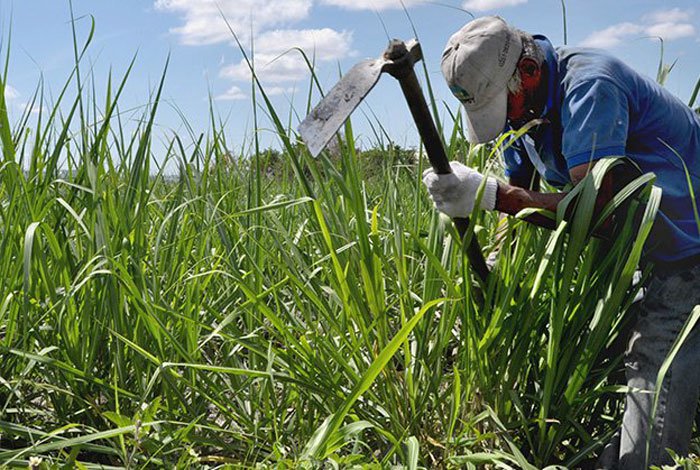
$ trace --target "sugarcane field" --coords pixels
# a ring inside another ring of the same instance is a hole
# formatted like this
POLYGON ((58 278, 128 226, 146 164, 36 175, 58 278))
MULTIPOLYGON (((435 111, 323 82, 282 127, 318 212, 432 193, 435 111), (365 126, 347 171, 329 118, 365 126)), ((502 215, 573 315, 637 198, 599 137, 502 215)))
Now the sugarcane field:
POLYGON ((0 469, 542 469, 663 470, 700 468, 700 58, 700 10, 696 0, 589 0, 161 0, 105 2, 82 0, 0 0, 0 469))

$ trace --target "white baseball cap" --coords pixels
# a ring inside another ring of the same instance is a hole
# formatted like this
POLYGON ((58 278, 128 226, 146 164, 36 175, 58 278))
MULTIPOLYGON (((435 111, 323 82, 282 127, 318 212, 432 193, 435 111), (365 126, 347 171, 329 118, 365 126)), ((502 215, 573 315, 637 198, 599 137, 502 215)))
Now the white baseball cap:
POLYGON ((507 115, 507 85, 514 73, 522 51, 522 44, 519 32, 510 26, 500 17, 490 16, 476 19, 468 23, 450 38, 442 55, 441 69, 453 94, 463 103, 466 111, 469 140, 474 143, 482 143, 492 140, 502 132, 505 126, 507 115))

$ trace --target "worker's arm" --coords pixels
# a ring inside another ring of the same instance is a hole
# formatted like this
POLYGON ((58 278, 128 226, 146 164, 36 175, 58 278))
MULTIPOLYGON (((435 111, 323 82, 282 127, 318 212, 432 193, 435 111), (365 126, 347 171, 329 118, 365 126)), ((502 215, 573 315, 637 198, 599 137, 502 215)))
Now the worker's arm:
MULTIPOLYGON (((508 233, 508 224, 503 222, 507 217, 508 214, 502 211, 499 217, 499 223, 495 233, 492 247, 486 259, 486 263, 490 269, 495 265, 500 251, 508 233)), ((539 174, 535 172, 532 166, 517 177, 510 175, 508 183, 510 186, 535 191, 539 191, 539 174)), ((547 218, 545 217, 534 215, 532 222, 536 224, 540 217, 547 218)))
MULTIPOLYGON (((538 208, 556 212, 559 204, 568 194, 568 192, 548 193, 542 193, 526 189, 520 186, 498 182, 495 209, 506 214, 515 215, 526 208, 538 208)), ((614 186, 613 175, 610 171, 604 178, 596 202, 596 211, 601 210, 610 199, 612 195, 612 190, 614 186)), ((551 229, 555 228, 555 221, 541 214, 532 214, 524 218, 529 222, 539 226, 551 229)), ((591 167, 588 163, 574 167, 570 171, 570 178, 574 184, 578 184, 588 173, 591 167)))
MULTIPOLYGON (((480 208, 488 210, 498 210, 503 213, 514 215, 525 209, 538 208, 556 212, 558 204, 565 198, 568 193, 541 193, 501 182, 491 177, 485 177, 478 172, 458 162, 451 162, 452 173, 438 175, 431 169, 424 171, 423 180, 437 208, 452 218, 469 216, 475 206, 478 189, 484 187, 479 202, 480 208)), ((608 173, 604 178, 596 203, 596 209, 600 210, 610 199, 613 187, 612 174, 608 173)), ((551 229, 555 227, 555 222, 549 218, 537 213, 525 217, 527 221, 551 229)), ((590 170, 590 165, 586 164, 571 169, 570 176, 573 183, 578 184, 590 170)))

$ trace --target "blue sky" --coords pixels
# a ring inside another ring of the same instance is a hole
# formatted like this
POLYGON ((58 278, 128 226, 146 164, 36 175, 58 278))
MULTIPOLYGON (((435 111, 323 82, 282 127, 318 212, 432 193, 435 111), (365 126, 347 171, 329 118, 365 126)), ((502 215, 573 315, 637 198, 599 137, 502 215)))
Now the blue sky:
MULTIPOLYGON (((164 93, 165 100, 157 120, 162 137, 185 132, 179 109, 197 134, 208 130, 208 96, 213 97, 216 112, 226 121, 227 140, 234 153, 250 142, 253 129, 250 79, 240 53, 219 13, 220 8, 245 45, 253 44, 259 74, 279 113, 296 126, 304 110, 310 75, 298 53, 287 51, 296 46, 316 56, 318 76, 326 90, 338 79, 339 70, 347 70, 362 58, 379 56, 390 37, 409 39, 414 33, 399 0, 124 0, 114 1, 73 0, 79 41, 88 35, 91 14, 96 22, 95 37, 82 70, 92 69, 97 89, 105 90, 108 74, 121 78, 134 54, 138 55, 121 103, 121 110, 135 109, 128 117, 137 118, 157 84, 169 53, 170 63, 164 93)), ((700 74, 700 2, 696 0, 568 0, 567 5, 568 45, 590 45, 605 48, 647 75, 655 76, 660 54, 660 37, 664 38, 666 63, 678 60, 666 86, 686 102, 700 74)), ((42 76, 48 91, 55 97, 71 71, 73 59, 69 4, 67 0, 0 0, 1 28, 4 46, 11 26, 11 55, 7 94, 14 117, 23 110, 42 76)), ((556 46, 564 41, 561 0, 446 0, 430 2, 404 0, 422 43, 430 78, 438 98, 456 111, 459 104, 451 98, 439 71, 439 56, 448 37, 472 17, 465 10, 475 15, 498 14, 522 30, 547 35, 556 46)), ((385 76, 360 109, 380 120, 394 141, 404 146, 416 145, 417 137, 396 82, 385 76)), ((362 112, 352 118, 361 146, 372 145, 374 140, 362 112)), ((259 132, 264 145, 276 145, 276 140, 262 111, 259 132)))

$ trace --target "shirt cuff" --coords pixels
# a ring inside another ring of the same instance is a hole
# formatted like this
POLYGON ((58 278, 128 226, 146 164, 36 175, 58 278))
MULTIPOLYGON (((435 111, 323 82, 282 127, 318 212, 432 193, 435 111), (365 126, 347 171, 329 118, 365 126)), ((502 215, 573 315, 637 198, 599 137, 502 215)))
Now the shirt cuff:
POLYGON ((492 177, 487 177, 485 182, 483 194, 480 203, 480 208, 486 210, 494 210, 496 205, 496 200, 498 188, 498 183, 496 179, 492 177))

